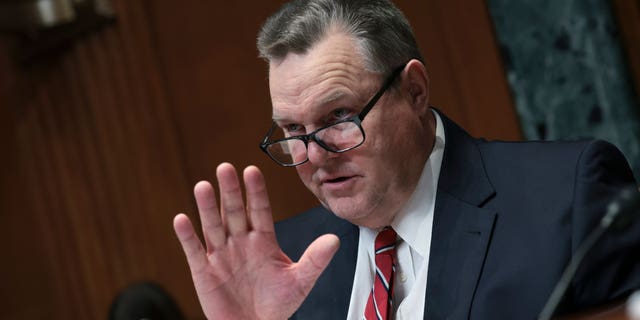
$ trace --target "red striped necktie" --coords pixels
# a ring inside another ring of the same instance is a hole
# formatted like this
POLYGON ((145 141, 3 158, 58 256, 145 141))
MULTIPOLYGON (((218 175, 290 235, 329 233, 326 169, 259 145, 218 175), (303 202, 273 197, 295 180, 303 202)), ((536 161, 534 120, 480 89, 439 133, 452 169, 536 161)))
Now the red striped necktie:
POLYGON ((395 268, 395 258, 396 232, 389 227, 385 227, 377 236, 375 240, 375 254, 376 270, 373 288, 369 297, 365 310, 364 319, 369 320, 389 320, 393 311, 393 288, 395 268))

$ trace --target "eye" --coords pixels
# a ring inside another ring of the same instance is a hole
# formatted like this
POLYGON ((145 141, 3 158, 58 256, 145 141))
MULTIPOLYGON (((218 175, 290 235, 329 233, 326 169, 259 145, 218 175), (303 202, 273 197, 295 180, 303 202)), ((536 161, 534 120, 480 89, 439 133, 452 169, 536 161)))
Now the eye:
POLYGON ((295 135, 304 134, 304 127, 299 124, 291 123, 293 124, 288 124, 283 127, 283 130, 289 135, 295 135))
POLYGON ((335 122, 335 120, 343 120, 351 116, 352 114, 353 113, 349 110, 345 108, 340 108, 333 110, 331 116, 335 122))

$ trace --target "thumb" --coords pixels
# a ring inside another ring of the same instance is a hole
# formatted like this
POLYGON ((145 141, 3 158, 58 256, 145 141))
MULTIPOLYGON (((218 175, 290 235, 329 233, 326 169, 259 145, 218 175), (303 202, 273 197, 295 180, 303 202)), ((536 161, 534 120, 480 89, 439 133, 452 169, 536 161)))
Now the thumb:
POLYGON ((340 241, 337 236, 329 233, 318 238, 307 248, 298 262, 297 268, 298 278, 301 288, 305 295, 310 292, 318 277, 327 266, 334 255, 337 251, 340 245, 340 241))

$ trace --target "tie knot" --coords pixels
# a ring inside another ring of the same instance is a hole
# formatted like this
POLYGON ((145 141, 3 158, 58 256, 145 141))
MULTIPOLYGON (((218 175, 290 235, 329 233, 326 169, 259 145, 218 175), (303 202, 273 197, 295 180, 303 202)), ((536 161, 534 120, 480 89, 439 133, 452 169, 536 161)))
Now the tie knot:
POLYGON ((381 231, 379 232, 375 240, 375 253, 378 254, 389 251, 394 250, 397 238, 397 233, 390 227, 386 227, 381 231))

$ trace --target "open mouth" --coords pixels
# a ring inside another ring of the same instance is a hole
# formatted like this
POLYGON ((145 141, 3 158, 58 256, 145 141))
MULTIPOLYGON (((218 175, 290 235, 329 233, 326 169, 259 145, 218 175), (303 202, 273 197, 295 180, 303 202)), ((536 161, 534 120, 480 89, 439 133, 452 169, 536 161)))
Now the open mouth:
POLYGON ((331 179, 327 180, 327 182, 332 183, 337 183, 345 181, 349 179, 351 177, 337 177, 339 178, 331 179))

